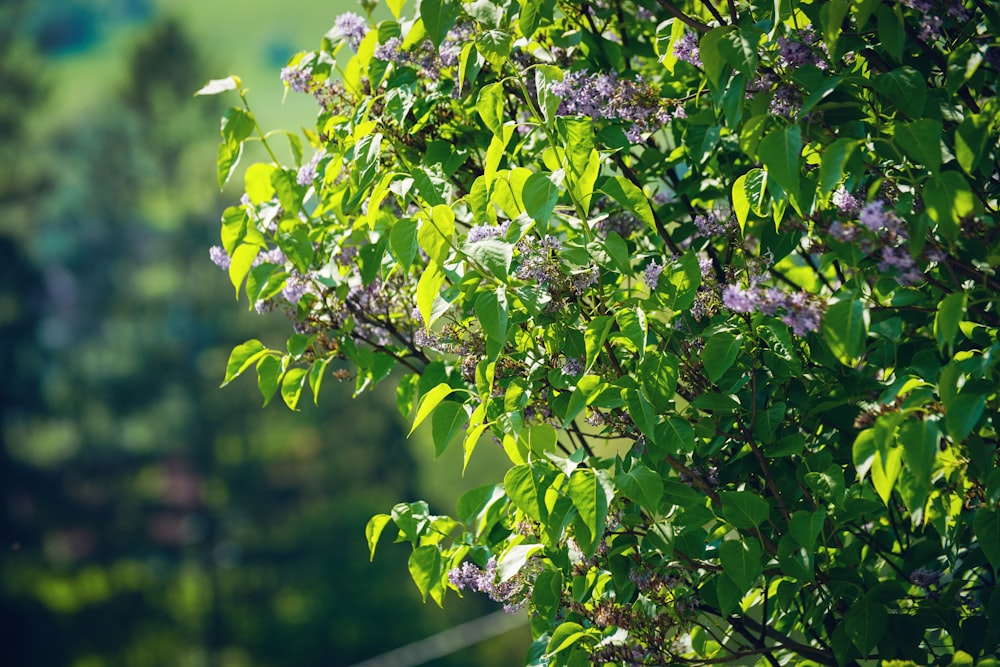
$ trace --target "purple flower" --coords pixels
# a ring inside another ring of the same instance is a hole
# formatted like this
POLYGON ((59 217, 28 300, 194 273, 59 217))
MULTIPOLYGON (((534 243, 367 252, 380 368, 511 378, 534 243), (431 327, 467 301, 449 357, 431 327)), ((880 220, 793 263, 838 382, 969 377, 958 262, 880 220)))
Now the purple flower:
POLYGON ((467 239, 467 243, 475 243, 490 238, 505 237, 511 222, 506 221, 499 225, 480 225, 472 227, 468 232, 467 239))
POLYGON ((654 291, 657 288, 660 276, 666 265, 657 263, 654 259, 646 268, 644 272, 644 282, 649 289, 654 291))
POLYGON ((860 223, 872 231, 878 232, 884 226, 886 218, 883 201, 874 201, 864 206, 861 210, 859 216, 860 223))
POLYGON ((230 265, 230 257, 222 247, 218 246, 212 246, 209 251, 211 261, 223 270, 228 270, 230 265))
POLYGON ((354 13, 349 12, 340 15, 337 18, 332 32, 337 36, 346 39, 352 50, 356 52, 361 42, 369 30, 367 22, 364 18, 354 13))
POLYGON ((308 289, 308 284, 298 275, 294 273, 286 279, 286 284, 282 291, 284 298, 292 304, 297 304, 308 289))
POLYGON ((674 56, 678 59, 689 63, 697 67, 701 67, 702 63, 700 56, 699 45, 697 37, 691 33, 686 33, 674 44, 673 51, 674 56))
POLYGON ((286 67, 281 70, 280 78, 290 89, 296 92, 308 92, 312 81, 312 71, 310 67, 300 69, 299 67, 286 67))
POLYGON ((802 101, 802 96, 798 89, 792 84, 780 84, 776 89, 769 105, 769 112, 774 115, 789 118, 793 118, 801 107, 802 101))
POLYGON ((841 213, 847 215, 856 215, 861 208, 861 201, 841 186, 834 193, 831 200, 841 213))
POLYGON ((929 590, 931 586, 935 586, 939 584, 942 573, 921 567, 913 571, 909 577, 910 583, 925 590, 929 590))
POLYGON ((402 61, 401 53, 402 40, 397 37, 391 37, 385 42, 377 46, 374 51, 374 57, 384 61, 398 63, 402 61))
POLYGON ((714 214, 710 214, 695 216, 694 223, 698 230, 696 236, 711 238, 725 234, 731 231, 734 227, 735 220, 731 218, 722 223, 714 214))
POLYGON ((727 285, 723 291, 722 296, 723 305, 734 312, 741 313, 749 313, 754 311, 757 307, 760 300, 759 290, 755 287, 750 287, 745 289, 738 285, 727 285))
POLYGON ((296 180, 299 186, 308 186, 315 180, 317 173, 317 166, 321 158, 326 154, 323 150, 315 153, 310 162, 299 168, 296 180))
POLYGON ((562 367, 561 372, 565 375, 575 377, 581 375, 585 369, 582 361, 576 358, 568 358, 562 367))

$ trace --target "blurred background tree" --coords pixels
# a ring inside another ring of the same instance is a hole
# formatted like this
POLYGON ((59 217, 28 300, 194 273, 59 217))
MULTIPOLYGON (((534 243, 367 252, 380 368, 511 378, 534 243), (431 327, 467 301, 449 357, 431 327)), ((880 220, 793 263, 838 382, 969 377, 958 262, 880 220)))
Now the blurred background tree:
MULTIPOLYGON (((319 406, 294 415, 278 404, 260 410, 257 389, 246 381, 221 392, 217 386, 231 345, 267 331, 256 313, 240 316, 227 280, 208 260, 207 249, 216 241, 223 200, 211 188, 219 108, 191 93, 213 75, 180 19, 167 18, 148 1, 32 4, 16 0, 0 7, 0 238, 0 534, 5 665, 349 665, 493 610, 478 597, 442 610, 422 604, 405 571, 406 549, 387 550, 370 566, 363 531, 369 515, 388 509, 395 500, 427 496, 452 502, 455 493, 429 489, 421 458, 406 440, 391 397, 383 394, 377 411, 370 401, 350 403, 350 387, 326 392, 319 406), (102 24, 110 18, 127 23, 135 37, 121 57, 120 77, 108 81, 95 72, 84 87, 101 91, 100 106, 76 114, 66 108, 66 91, 52 88, 68 68, 79 76, 79 57, 102 45, 102 24)), ((427 665, 508 665, 521 661, 528 638, 525 628, 427 665)), ((283 322, 272 321, 275 342, 284 330, 283 322)))

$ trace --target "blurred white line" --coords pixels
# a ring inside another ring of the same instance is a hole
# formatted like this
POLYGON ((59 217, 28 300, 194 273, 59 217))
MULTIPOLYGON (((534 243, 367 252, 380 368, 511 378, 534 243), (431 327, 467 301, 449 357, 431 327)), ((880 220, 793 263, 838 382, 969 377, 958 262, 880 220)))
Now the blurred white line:
POLYGON ((354 665, 351 667, 415 667, 515 629, 527 623, 527 615, 523 613, 511 615, 500 610, 491 614, 446 630, 354 665))

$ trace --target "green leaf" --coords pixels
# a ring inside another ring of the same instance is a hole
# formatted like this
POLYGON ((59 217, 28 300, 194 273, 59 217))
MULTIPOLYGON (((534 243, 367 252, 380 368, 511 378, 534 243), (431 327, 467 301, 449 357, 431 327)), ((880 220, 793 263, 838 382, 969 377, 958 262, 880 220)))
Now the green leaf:
POLYGON ((492 131, 495 136, 503 137, 504 109, 504 95, 502 83, 492 83, 483 87, 478 95, 476 108, 486 127, 492 131))
POLYGON ((877 453, 876 435, 874 429, 865 429, 858 434, 852 446, 852 460, 858 476, 859 481, 863 481, 870 470, 877 453))
POLYGON ((217 170, 218 182, 221 190, 229 180, 236 168, 242 156, 243 146, 243 142, 236 142, 224 141, 219 144, 217 163, 217 170))
POLYGON ((247 275, 253 266, 253 264, 260 252, 260 247, 249 243, 245 243, 238 246, 232 254, 230 261, 230 266, 228 272, 231 282, 234 285, 237 299, 239 298, 239 291, 242 284, 247 275))
POLYGON ((646 355, 640 365, 639 381, 643 392, 660 414, 668 411, 676 394, 679 375, 679 360, 667 351, 662 353, 646 355))
POLYGON ((465 249, 468 255, 479 265, 486 269, 500 280, 504 280, 508 277, 513 256, 513 245, 497 239, 489 238, 472 244, 466 245, 465 249))
POLYGON ((424 323, 427 328, 434 322, 434 304, 437 299, 441 287, 445 279, 445 275, 437 263, 432 261, 428 263, 427 267, 418 280, 417 289, 417 306, 424 323))
POLYGON ((720 561, 725 575, 737 586, 741 594, 745 593, 751 589, 762 572, 762 560, 763 552, 758 539, 743 536, 737 540, 728 540, 723 543, 719 550, 720 561))
POLYGON ((969 114, 956 129, 955 136, 955 156, 961 168, 971 175, 978 165, 981 159, 987 152, 987 141, 989 137, 989 123, 983 116, 969 114))
POLYGON ((429 416, 441 402, 455 390, 450 385, 442 382, 428 391, 421 397, 417 413, 408 435, 412 435, 413 431, 429 416))
POLYGON ((435 458, 443 453, 454 437, 468 421, 468 416, 462 404, 456 401, 442 401, 433 412, 432 421, 432 438, 435 449, 435 458))
POLYGON ((891 108, 887 109, 888 114, 897 111, 911 118, 916 119, 922 116, 927 94, 927 88, 924 77, 920 72, 908 65, 877 76, 874 82, 876 91, 890 102, 891 108))
POLYGON ((903 19, 898 7, 891 7, 883 5, 876 10, 877 26, 879 38, 883 46, 896 62, 902 61, 905 38, 905 29, 903 19))
POLYGON ((734 183, 732 189, 733 207, 742 234, 750 212, 759 216, 763 215, 763 209, 767 175, 765 171, 757 167, 739 177, 734 183))
POLYGON ((995 570, 1000 570, 1000 512, 982 507, 976 513, 973 523, 973 531, 977 541, 984 554, 995 570))
POLYGON ((418 0, 419 14, 425 28, 427 36, 438 49, 449 30, 452 28, 459 13, 459 9, 453 0, 418 0))
POLYGON ((308 370, 301 367, 293 367, 286 372, 282 379, 281 392, 282 398, 288 408, 292 410, 296 410, 303 389, 307 380, 308 370))
POLYGON ((525 182, 522 193, 525 212, 540 225, 543 232, 547 229, 548 222, 557 203, 560 190, 547 173, 533 173, 525 182))
POLYGON ((586 468, 579 468, 571 474, 568 486, 569 495, 580 516, 590 532, 592 549, 596 547, 604 530, 608 509, 608 501, 603 486, 592 469, 586 468))
POLYGON ((417 242, 430 258, 442 266, 446 263, 455 234, 455 216, 451 208, 446 205, 440 204, 432 207, 430 214, 423 219, 417 232, 417 242))
POLYGON ((487 30, 476 35, 475 43, 478 51, 495 67, 499 70, 503 67, 504 62, 510 53, 513 38, 511 34, 505 31, 499 30, 487 30))
POLYGON ((615 477, 615 483, 626 497, 640 505, 644 509, 657 515, 664 490, 663 481, 660 475, 644 465, 640 463, 635 465, 626 473, 621 473, 615 477))
POLYGON ((259 340, 251 339, 242 344, 235 347, 232 351, 229 358, 223 382, 220 386, 224 387, 241 374, 268 352, 266 348, 259 340))
POLYGON ((934 333, 939 349, 951 348, 954 338, 958 331, 959 325, 965 314, 966 302, 966 294, 962 292, 956 292, 948 295, 939 303, 934 322, 934 333))
POLYGON ((945 403, 945 423, 949 435, 954 442, 961 443, 972 431, 978 423, 984 412, 986 403, 986 396, 980 394, 962 393, 945 403))
POLYGON ((535 521, 544 522, 548 516, 548 509, 544 501, 545 493, 552 481, 551 469, 546 469, 541 463, 535 462, 515 466, 508 470, 504 477, 504 487, 507 494, 515 506, 535 521))
POLYGON ((733 365, 741 349, 741 341, 737 336, 723 331, 712 334, 706 342, 701 357, 702 362, 710 380, 714 383, 733 365))
POLYGON ((278 389, 281 378, 284 371, 284 364, 277 357, 268 355, 261 357, 257 364, 256 370, 258 378, 258 388, 264 400, 264 406, 268 404, 278 389))
POLYGON ((923 507, 932 486, 932 475, 938 452, 940 433, 936 420, 928 419, 912 419, 901 425, 897 433, 897 440, 902 447, 902 458, 910 473, 908 477, 917 492, 912 498, 915 506, 909 508, 912 513, 923 507))
POLYGON ((416 256, 418 247, 417 234, 418 223, 416 219, 410 218, 404 218, 395 222, 389 232, 389 244, 398 265, 404 272, 408 270, 416 256))
POLYGON ((718 44, 720 52, 727 62, 736 70, 749 76, 754 76, 758 62, 757 48, 761 35, 751 27, 744 27, 737 30, 729 31, 723 34, 718 44))
POLYGON ((884 605, 863 598, 850 606, 844 617, 845 631, 865 659, 885 633, 888 621, 888 613, 884 605))
POLYGON ((924 202, 931 219, 938 224, 943 237, 953 242, 957 237, 961 218, 971 215, 975 210, 975 197, 965 178, 957 171, 946 171, 932 176, 925 183, 923 193, 924 202))
POLYGON ((508 306, 505 288, 501 286, 494 291, 480 293, 476 299, 474 307, 476 317, 488 337, 502 344, 506 340, 508 321, 508 306))
POLYGON ((860 300, 853 299, 836 302, 829 307, 823 317, 821 329, 824 338, 834 355, 845 365, 852 365, 854 360, 860 356, 864 349, 867 332, 864 307, 860 300))
POLYGON ((876 440, 877 452, 871 467, 871 479, 877 493, 884 503, 888 504, 891 494, 902 468, 902 447, 896 446, 891 442, 876 440))
POLYGON ((578 380, 576 389, 571 394, 563 421, 563 426, 567 427, 586 406, 590 405, 607 385, 603 382, 599 376, 593 375, 585 375, 578 380))
POLYGON ((856 140, 845 138, 839 138, 823 149, 820 170, 820 188, 822 193, 826 195, 832 192, 842 180, 844 175, 844 169, 854 150, 860 143, 856 140))
POLYGON ((798 544, 813 553, 817 541, 825 522, 826 514, 824 510, 819 509, 811 512, 804 510, 796 511, 792 516, 790 524, 790 532, 798 544))
POLYGON ((691 453, 695 447, 695 434, 693 428, 687 420, 681 417, 674 415, 668 417, 655 428, 655 445, 657 449, 665 449, 668 454, 675 455, 691 453))
POLYGON ((231 90, 235 90, 239 88, 241 84, 241 80, 239 76, 232 75, 223 79, 211 80, 200 89, 193 94, 196 96, 216 95, 231 90))
POLYGON ((315 360, 309 372, 309 384, 313 397, 314 405, 318 405, 318 398, 327 366, 333 359, 331 356, 315 360))
POLYGON ((941 168, 941 147, 942 125, 940 121, 929 119, 920 119, 910 123, 900 124, 895 127, 895 140, 903 150, 914 162, 926 166, 933 174, 941 168))
POLYGON ((655 229, 655 222, 653 212, 647 197, 639 187, 623 176, 615 176, 604 179, 598 188, 634 214, 648 226, 651 230, 655 229))
POLYGON ((546 649, 547 654, 556 654, 572 646, 581 639, 586 636, 581 625, 574 622, 562 622, 553 632, 546 649))
POLYGON ((365 533, 370 552, 370 561, 373 560, 378 541, 385 527, 391 519, 391 516, 387 514, 377 514, 368 521, 366 526, 365 533))
POLYGON ((648 332, 648 328, 645 313, 640 307, 637 306, 633 309, 623 309, 618 312, 615 318, 622 335, 633 344, 639 354, 640 362, 645 354, 645 349, 648 332))
POLYGON ((722 26, 711 30, 702 36, 699 42, 699 52, 708 81, 717 89, 721 87, 721 80, 726 64, 722 54, 721 41, 733 30, 733 26, 722 26))
POLYGON ((614 322, 614 318, 610 316, 598 316, 589 322, 584 332, 584 340, 586 356, 585 370, 588 372, 595 362, 603 347, 609 333, 614 322))
POLYGON ((760 143, 758 147, 760 158, 766 169, 769 177, 775 181, 778 185, 796 201, 800 200, 800 156, 802 149, 801 131, 798 125, 775 129, 766 136, 760 143))
POLYGON ((527 562, 530 556, 544 548, 542 544, 534 543, 532 544, 517 544, 511 547, 504 552, 498 562, 497 572, 501 582, 508 581, 518 574, 527 562))
POLYGON ((722 503, 722 512, 725 519, 737 528, 746 529, 757 528, 767 517, 770 509, 767 502, 757 494, 747 491, 723 491, 719 493, 722 503))
POLYGON ((423 545, 414 549, 408 560, 408 568, 412 577, 425 602, 433 588, 441 586, 441 579, 442 561, 441 554, 437 545, 423 545))
POLYGON ((541 23, 542 16, 543 0, 522 0, 518 20, 518 26, 523 36, 530 39, 541 23))

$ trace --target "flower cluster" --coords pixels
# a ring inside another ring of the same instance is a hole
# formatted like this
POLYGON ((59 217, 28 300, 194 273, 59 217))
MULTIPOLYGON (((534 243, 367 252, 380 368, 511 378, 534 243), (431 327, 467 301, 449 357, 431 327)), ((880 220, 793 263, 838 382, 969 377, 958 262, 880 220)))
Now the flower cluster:
POLYGON ((946 16, 955 19, 956 23, 962 24, 970 20, 970 12, 957 0, 901 0, 902 4, 919 12, 920 17, 919 28, 920 39, 926 42, 938 40, 944 36, 944 22, 946 16))
POLYGON ((735 216, 731 216, 725 220, 721 220, 713 213, 709 213, 705 215, 699 215, 695 217, 694 221, 697 231, 695 235, 697 237, 712 238, 729 234, 737 228, 737 222, 735 216))
POLYGON ((351 12, 340 14, 335 21, 334 27, 331 31, 330 36, 332 37, 345 39, 353 51, 357 52, 359 45, 369 31, 368 23, 363 17, 351 12))
POLYGON ((638 141, 642 132, 649 132, 677 117, 683 117, 683 110, 679 106, 673 115, 662 103, 657 90, 645 82, 619 78, 615 72, 592 74, 585 70, 578 70, 565 75, 563 81, 552 84, 552 92, 563 99, 557 113, 561 115, 581 115, 593 118, 624 122, 629 124, 626 134, 630 141, 638 141))
POLYGON ((799 337, 819 330, 825 306, 816 296, 803 292, 787 293, 776 287, 764 288, 754 285, 747 287, 734 284, 725 286, 722 293, 722 302, 725 307, 736 313, 744 313, 759 312, 768 316, 780 315, 781 320, 799 337))
POLYGON ((697 67, 702 67, 702 62, 700 56, 699 43, 697 37, 691 33, 685 33, 680 39, 676 41, 673 47, 673 54, 677 59, 691 64, 697 67))
POLYGON ((885 201, 877 200, 866 204, 858 209, 860 202, 850 195, 842 195, 838 207, 844 213, 857 212, 857 223, 836 221, 830 225, 829 232, 833 239, 842 243, 854 243, 863 253, 872 254, 877 252, 880 258, 878 265, 879 272, 894 274, 899 285, 907 286, 916 284, 923 280, 923 273, 919 268, 908 247, 908 233, 906 224, 893 210, 887 209, 885 201))
POLYGON ((317 175, 317 167, 319 162, 325 155, 325 151, 320 150, 315 153, 310 162, 299 168, 296 179, 299 186, 308 186, 314 181, 317 175))
POLYGON ((825 58, 819 54, 826 55, 826 47, 824 43, 819 41, 812 28, 796 31, 796 39, 790 39, 783 37, 778 37, 779 55, 779 61, 787 68, 797 68, 807 65, 813 65, 825 71, 828 67, 825 58))
POLYGON ((485 570, 467 561, 449 571, 448 578, 452 585, 459 590, 467 589, 485 594, 494 601, 502 603, 504 611, 511 614, 516 613, 525 607, 530 599, 532 580, 532 567, 524 566, 515 577, 505 581, 500 580, 496 557, 490 557, 485 570))
POLYGON ((403 40, 399 37, 391 37, 374 49, 374 56, 379 59, 400 66, 408 66, 418 70, 422 76, 434 80, 440 79, 440 69, 454 67, 458 64, 462 48, 474 35, 474 27, 469 22, 459 22, 448 32, 439 49, 429 40, 425 40, 415 47, 408 50, 403 49, 403 40))
POLYGON ((501 238, 505 237, 510 226, 510 221, 506 221, 497 225, 480 225, 472 227, 469 231, 467 237, 467 242, 474 243, 491 238, 501 238))

